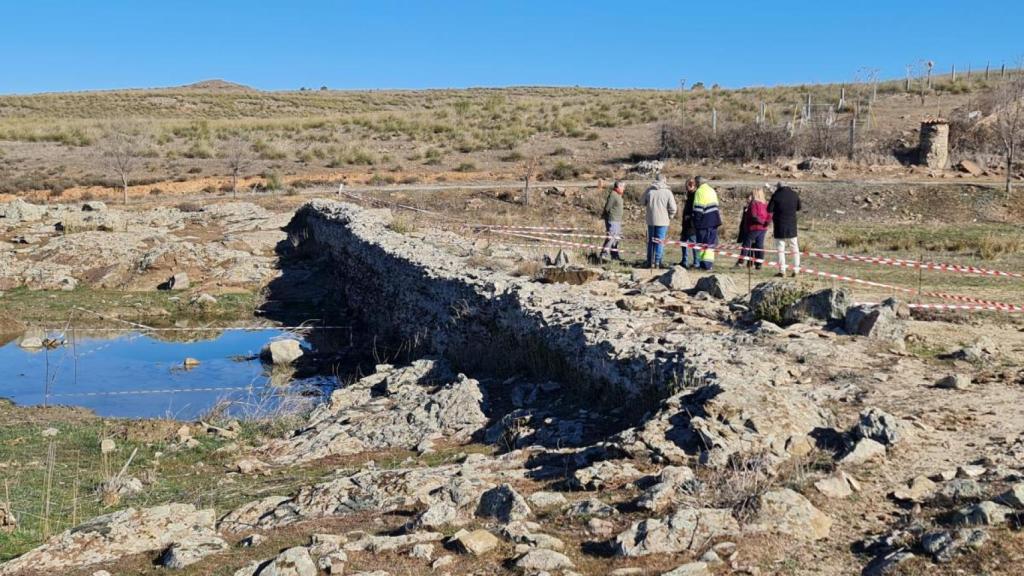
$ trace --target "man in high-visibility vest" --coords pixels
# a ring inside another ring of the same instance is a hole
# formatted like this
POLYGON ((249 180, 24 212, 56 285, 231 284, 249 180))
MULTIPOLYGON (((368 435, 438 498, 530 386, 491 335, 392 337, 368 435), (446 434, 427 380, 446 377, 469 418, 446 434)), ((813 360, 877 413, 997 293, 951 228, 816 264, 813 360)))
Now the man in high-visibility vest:
POLYGON ((699 175, 696 179, 697 187, 694 199, 692 219, 696 233, 697 243, 704 246, 699 247, 697 253, 697 260, 700 268, 706 270, 712 270, 715 257, 713 246, 717 245, 718 237, 718 229, 722 223, 717 194, 713 187, 703 181, 699 175))

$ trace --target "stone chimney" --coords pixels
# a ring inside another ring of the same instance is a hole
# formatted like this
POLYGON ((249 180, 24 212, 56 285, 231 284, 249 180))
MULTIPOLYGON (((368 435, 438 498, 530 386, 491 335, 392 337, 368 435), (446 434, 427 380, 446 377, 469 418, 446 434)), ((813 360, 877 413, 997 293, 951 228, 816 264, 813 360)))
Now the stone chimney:
POLYGON ((919 153, 919 164, 935 169, 945 169, 949 161, 949 124, 947 120, 931 116, 923 121, 920 128, 919 153))

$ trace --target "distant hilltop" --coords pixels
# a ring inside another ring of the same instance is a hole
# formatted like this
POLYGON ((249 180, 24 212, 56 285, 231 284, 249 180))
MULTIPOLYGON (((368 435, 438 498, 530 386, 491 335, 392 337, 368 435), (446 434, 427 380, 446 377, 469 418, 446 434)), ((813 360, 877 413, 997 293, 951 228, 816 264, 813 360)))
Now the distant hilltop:
POLYGON ((209 79, 186 85, 180 87, 183 89, 207 91, 228 92, 256 92, 257 90, 249 86, 220 79, 209 79))

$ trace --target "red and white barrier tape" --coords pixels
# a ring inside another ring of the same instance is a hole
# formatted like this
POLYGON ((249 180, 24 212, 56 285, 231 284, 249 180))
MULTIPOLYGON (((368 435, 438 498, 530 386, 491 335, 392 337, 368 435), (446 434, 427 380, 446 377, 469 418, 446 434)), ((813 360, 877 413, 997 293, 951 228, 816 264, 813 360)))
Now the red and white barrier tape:
POLYGON ((534 226, 497 225, 476 224, 472 225, 466 225, 466 227, 470 228, 486 230, 519 230, 542 231, 555 231, 564 232, 583 231, 579 229, 570 227, 556 227, 534 226))
MULTIPOLYGON (((787 265, 786 269, 793 269, 797 271, 840 280, 854 282, 916 295, 969 303, 1002 308, 1014 312, 1024 312, 1024 307, 1005 303, 940 292, 920 291, 888 284, 873 282, 852 277, 802 267, 798 269, 791 265, 787 265)), ((764 260, 722 250, 718 247, 704 244, 675 241, 664 241, 664 243, 684 246, 701 249, 712 249, 728 257, 734 257, 744 260, 749 260, 755 262, 768 263, 764 260)), ((774 262, 771 266, 778 266, 774 262)))
MULTIPOLYGON (((899 267, 1001 277, 1024 279, 1024 274, 980 268, 974 266, 940 263, 924 262, 883 257, 802 251, 801 255, 810 257, 841 261, 848 261, 899 267)), ((594 238, 607 238, 607 234, 591 233, 578 233, 574 234, 547 232, 536 232, 541 235, 552 236, 594 238)), ((745 248, 746 250, 768 254, 778 254, 780 250, 767 248, 745 248)), ((719 248, 745 249, 742 245, 732 244, 720 244, 719 248)), ((666 241, 665 244, 683 244, 679 241, 666 241)), ((630 238, 630 240, 645 241, 642 239, 630 238)), ((626 239, 620 236, 620 240, 626 239)))
MULTIPOLYGON (((786 269, 821 277, 864 285, 913 295, 972 303, 976 308, 968 308, 961 304, 955 309, 989 309, 1007 312, 1024 312, 1024 307, 1015 305, 937 292, 922 292, 912 289, 814 269, 802 266, 798 268, 794 265, 786 264, 786 269)), ((712 248, 720 255, 763 264, 770 267, 779 267, 777 262, 770 262, 764 259, 750 257, 701 244, 675 241, 665 241, 666 244, 683 245, 694 248, 712 248)), ((545 242, 559 246, 585 248, 601 250, 601 246, 596 245, 563 241, 547 238, 511 232, 498 232, 501 234, 545 242)), ((640 253, 638 251, 620 249, 620 252, 640 253)))

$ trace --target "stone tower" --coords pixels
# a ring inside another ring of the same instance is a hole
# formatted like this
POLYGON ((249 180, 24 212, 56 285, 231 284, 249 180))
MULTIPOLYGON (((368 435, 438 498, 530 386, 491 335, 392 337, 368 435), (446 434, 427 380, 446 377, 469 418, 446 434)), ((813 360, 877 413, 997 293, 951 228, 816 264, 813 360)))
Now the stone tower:
POLYGON ((949 161, 949 124, 947 120, 940 118, 927 118, 921 123, 919 147, 919 164, 935 169, 944 169, 949 161))

